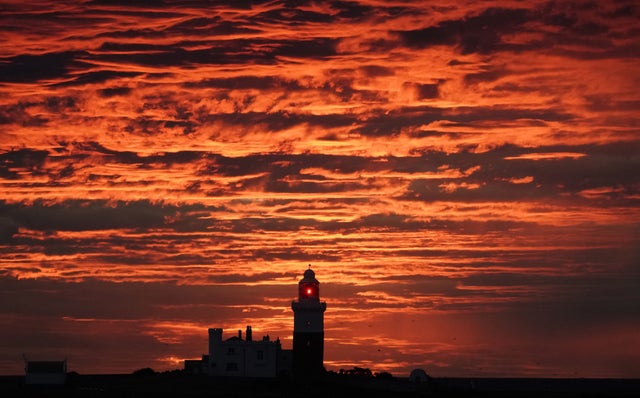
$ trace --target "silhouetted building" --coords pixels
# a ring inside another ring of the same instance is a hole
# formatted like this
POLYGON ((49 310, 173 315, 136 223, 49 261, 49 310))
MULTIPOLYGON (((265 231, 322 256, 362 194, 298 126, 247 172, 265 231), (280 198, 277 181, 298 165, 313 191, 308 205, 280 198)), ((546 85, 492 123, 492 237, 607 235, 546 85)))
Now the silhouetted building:
POLYGON ((185 360, 184 364, 184 368, 188 373, 195 374, 204 374, 209 375, 209 356, 203 354, 202 359, 196 360, 185 360))
POLYGON ((282 374, 291 373, 286 362, 286 350, 282 350, 280 340, 270 341, 268 334, 260 340, 253 340, 251 326, 247 326, 245 340, 242 339, 242 331, 238 331, 238 335, 225 340, 222 339, 223 329, 219 328, 209 329, 209 347, 208 366, 209 374, 215 376, 265 377, 275 377, 282 374))
POLYGON ((65 384, 67 375, 67 365, 66 359, 61 361, 25 361, 25 384, 30 385, 61 385, 65 384))
POLYGON ((324 313, 326 309, 326 302, 320 302, 319 283, 309 265, 298 285, 298 300, 292 302, 292 309, 294 313, 293 352, 293 372, 295 378, 316 377, 324 372, 323 358, 324 346, 324 313))
POLYGON ((257 377, 272 377, 293 375, 298 378, 316 377, 324 373, 323 357, 324 347, 324 313, 326 309, 326 302, 320 302, 319 291, 319 283, 315 278, 315 273, 308 267, 298 285, 298 300, 291 301, 294 314, 293 350, 283 350, 279 339, 271 341, 268 335, 259 340, 254 340, 251 326, 247 326, 244 340, 240 329, 234 337, 223 340, 223 328, 209 328, 209 353, 198 360, 185 360, 184 369, 192 374, 208 374, 214 376, 257 377))

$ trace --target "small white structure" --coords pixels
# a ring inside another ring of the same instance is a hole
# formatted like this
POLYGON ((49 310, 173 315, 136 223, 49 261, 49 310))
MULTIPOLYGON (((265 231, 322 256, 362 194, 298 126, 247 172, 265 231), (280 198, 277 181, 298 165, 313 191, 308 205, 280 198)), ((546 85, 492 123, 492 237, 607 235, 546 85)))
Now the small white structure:
POLYGON ((28 385, 61 385, 65 384, 67 375, 67 362, 66 359, 62 361, 25 361, 25 383, 28 385))
POLYGON ((430 378, 424 370, 419 368, 417 368, 412 370, 409 376, 409 379, 411 382, 425 384, 425 383, 429 383, 430 378))
POLYGON ((259 340, 253 341, 251 326, 247 326, 245 340, 242 339, 242 331, 238 330, 238 335, 225 340, 222 339, 223 328, 209 328, 209 345, 208 366, 209 374, 213 376, 225 376, 271 378, 290 373, 290 357, 288 350, 282 350, 280 340, 271 341, 268 335, 259 340))

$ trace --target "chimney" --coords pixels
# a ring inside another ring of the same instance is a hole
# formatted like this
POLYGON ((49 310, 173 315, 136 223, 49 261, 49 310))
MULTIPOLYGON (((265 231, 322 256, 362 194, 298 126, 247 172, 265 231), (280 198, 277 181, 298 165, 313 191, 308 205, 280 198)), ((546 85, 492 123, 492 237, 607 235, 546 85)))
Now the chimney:
POLYGON ((238 339, 241 340, 242 340, 242 330, 238 330, 238 339))
POLYGON ((246 329, 246 340, 247 342, 251 342, 252 340, 252 330, 251 326, 247 326, 246 329))

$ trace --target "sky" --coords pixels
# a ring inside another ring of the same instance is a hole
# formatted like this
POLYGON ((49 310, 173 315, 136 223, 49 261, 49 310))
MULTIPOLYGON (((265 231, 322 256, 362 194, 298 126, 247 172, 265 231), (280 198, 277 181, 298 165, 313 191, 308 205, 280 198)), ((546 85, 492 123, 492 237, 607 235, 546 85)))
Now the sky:
POLYGON ((207 327, 223 327, 228 338, 251 324, 256 338, 267 334, 291 349, 293 321, 291 303, 308 264, 316 272, 325 311, 325 367, 333 371, 358 366, 403 377, 416 367, 434 376, 640 377, 640 6, 634 1, 459 1, 365 0, 343 1, 105 1, 0 0, 0 374, 22 374, 24 354, 29 359, 68 359, 69 369, 81 373, 127 373, 147 366, 159 371, 181 368, 183 359, 198 358, 207 351, 207 327))

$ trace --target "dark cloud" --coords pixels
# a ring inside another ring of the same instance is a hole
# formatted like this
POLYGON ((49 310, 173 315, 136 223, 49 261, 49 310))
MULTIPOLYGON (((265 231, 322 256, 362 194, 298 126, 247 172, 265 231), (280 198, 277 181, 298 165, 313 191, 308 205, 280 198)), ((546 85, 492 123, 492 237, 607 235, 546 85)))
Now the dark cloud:
MULTIPOLYGON (((131 151, 121 151, 108 148, 99 143, 94 141, 74 142, 68 142, 62 141, 58 143, 63 147, 68 148, 72 152, 78 152, 101 156, 121 164, 139 165, 144 168, 156 165, 163 167, 167 167, 176 164, 180 164, 189 163, 200 160, 201 158, 216 157, 217 155, 204 152, 190 151, 168 152, 145 156, 139 154, 131 151)), ((60 155, 55 158, 62 160, 68 159, 65 155, 60 155)), ((72 156, 85 156, 83 154, 72 156)))
POLYGON ((237 41, 224 46, 209 46, 203 49, 191 50, 173 46, 159 46, 156 51, 120 53, 99 53, 94 56, 93 60, 101 62, 114 62, 120 64, 131 64, 143 66, 186 66, 194 64, 233 64, 256 63, 270 63, 274 61, 268 57, 257 57, 243 51, 243 47, 249 43, 241 41, 237 41))
POLYGON ((374 112, 369 118, 358 126, 356 131, 366 136, 380 137, 385 136, 397 136, 405 128, 422 125, 427 125, 436 121, 445 122, 450 122, 450 126, 462 126, 473 127, 475 122, 479 123, 478 128, 486 129, 486 123, 516 120, 531 120, 531 124, 537 121, 569 121, 575 116, 560 109, 551 108, 546 110, 513 108, 500 106, 490 107, 474 107, 442 108, 427 106, 417 106, 415 107, 406 107, 398 110, 374 112))
POLYGON ((478 53, 487 55, 499 51, 521 51, 558 48, 554 51, 557 55, 583 59, 588 59, 629 56, 629 44, 614 40, 619 33, 615 33, 614 25, 603 23, 606 19, 623 18, 626 11, 629 19, 638 13, 636 7, 621 5, 619 9, 610 14, 599 12, 597 7, 582 9, 569 3, 549 2, 539 8, 526 9, 489 8, 476 15, 470 15, 458 20, 449 20, 441 22, 437 25, 420 29, 397 32, 403 44, 413 48, 422 48, 434 46, 456 45, 462 54, 478 53), (505 39, 508 35, 526 33, 536 33, 528 40, 516 42, 505 39), (554 30, 543 30, 541 26, 552 26, 554 30), (575 51, 575 46, 581 46, 582 50, 575 51))
POLYGON ((82 73, 75 73, 73 79, 71 80, 58 83, 59 86, 83 86, 89 84, 96 84, 103 83, 109 80, 114 80, 122 78, 129 78, 143 75, 142 73, 134 72, 112 71, 108 70, 103 70, 99 71, 82 73))
POLYGON ((21 169, 36 174, 40 174, 43 168, 45 160, 50 152, 43 150, 21 149, 19 150, 14 150, 0 154, 0 177, 7 179, 19 179, 20 177, 18 171, 21 169))
POLYGON ((640 100, 621 100, 611 95, 600 94, 602 95, 596 95, 588 96, 585 98, 588 102, 588 108, 592 111, 596 112, 609 111, 635 111, 640 109, 640 100))
POLYGON ((0 124, 12 124, 24 127, 31 127, 35 128, 45 126, 50 122, 50 115, 41 115, 39 108, 44 108, 47 112, 64 115, 80 111, 79 100, 74 96, 49 96, 37 101, 21 101, 14 104, 4 105, 0 105, 0 124))
POLYGON ((156 6, 168 6, 174 2, 170 0, 165 1, 165 0, 154 1, 152 0, 135 0, 131 1, 123 0, 90 0, 88 4, 103 5, 114 5, 127 7, 144 8, 148 7, 149 8, 155 9, 156 6))
POLYGON ((336 55, 336 47, 339 42, 339 39, 321 38, 313 40, 284 41, 277 45, 271 54, 272 56, 277 57, 281 56, 286 57, 320 59, 331 56, 336 55))
POLYGON ((531 11, 523 9, 514 9, 492 8, 484 11, 476 16, 470 16, 461 20, 444 21, 436 26, 415 30, 411 30, 398 32, 404 44, 410 47, 419 48, 441 45, 459 45, 462 54, 476 53, 487 54, 499 49, 505 50, 516 46, 505 43, 502 39, 502 35, 514 32, 531 19, 531 11))
POLYGON ((354 118, 348 115, 333 115, 335 114, 323 115, 293 114, 286 112, 263 113, 259 112, 251 112, 242 114, 220 115, 217 117, 226 122, 240 124, 244 124, 248 122, 252 124, 264 124, 272 131, 286 129, 290 128, 294 126, 306 124, 314 126, 329 128, 349 125, 354 122, 354 118))
POLYGON ((353 19, 366 17, 378 11, 377 9, 371 6, 362 4, 357 2, 347 1, 331 1, 330 4, 332 9, 340 11, 337 15, 338 18, 353 19))
POLYGON ((358 68, 358 70, 362 71, 366 76, 371 77, 380 77, 393 76, 396 72, 392 69, 384 66, 378 65, 366 65, 358 68))
MULTIPOLYGON (((437 172, 442 166, 463 171, 479 166, 472 174, 462 177, 416 180, 410 183, 405 198, 415 200, 491 200, 504 201, 517 200, 566 199, 566 194, 577 195, 586 190, 611 187, 611 193, 602 192, 603 198, 617 195, 622 199, 627 196, 631 205, 640 184, 633 171, 639 167, 638 158, 632 152, 637 143, 624 144, 540 147, 534 151, 539 154, 564 152, 582 154, 578 158, 569 157, 538 159, 525 157, 531 153, 530 149, 512 146, 499 147, 487 152, 448 154, 429 150, 419 157, 388 157, 381 163, 377 158, 313 154, 295 155, 279 154, 250 156, 231 158, 217 154, 193 151, 171 152, 145 156, 132 152, 111 150, 95 142, 72 143, 75 152, 84 152, 75 155, 51 154, 45 151, 20 150, 1 154, 5 178, 19 178, 18 169, 37 175, 48 175, 53 182, 74 175, 77 167, 70 163, 85 158, 90 153, 140 168, 165 168, 175 164, 202 163, 197 173, 202 176, 254 176, 241 181, 233 187, 228 187, 231 191, 257 188, 269 192, 328 193, 368 189, 380 182, 375 179, 352 181, 334 181, 318 174, 308 174, 304 169, 319 169, 346 174, 361 172, 373 173, 383 170, 402 173, 437 172)), ((527 115, 519 114, 524 116, 552 118, 555 116, 527 115)), ((478 116, 458 116, 460 120, 478 116)), ((501 119, 507 115, 498 114, 501 119)))
POLYGON ((109 87, 111 88, 107 88, 99 90, 99 93, 102 97, 109 98, 117 96, 128 96, 132 92, 132 88, 128 87, 109 87))
POLYGON ((239 76, 228 78, 211 78, 195 82, 186 83, 184 87, 191 88, 218 88, 232 90, 246 90, 250 89, 261 90, 272 90, 276 89, 285 90, 288 92, 305 89, 300 83, 294 80, 287 80, 279 76, 239 76))
POLYGON ((417 86, 418 90, 418 98, 421 99, 430 99, 437 98, 439 97, 439 93, 438 84, 420 84, 417 86))
POLYGON ((166 29, 173 34, 185 34, 192 37, 196 36, 207 37, 222 35, 247 34, 259 34, 261 31, 248 26, 246 22, 225 21, 219 16, 214 17, 199 17, 180 22, 166 29))
POLYGON ((86 58, 88 54, 82 51, 64 51, 66 52, 48 53, 37 55, 20 55, 13 57, 2 59, 0 63, 0 81, 4 82, 19 83, 25 83, 38 81, 48 79, 58 79, 66 76, 70 68, 81 65, 78 58, 86 58))
MULTIPOLYGON (((319 38, 302 40, 282 40, 278 41, 261 39, 234 39, 193 43, 185 42, 171 45, 159 44, 107 42, 100 47, 100 51, 86 59, 101 62, 112 62, 122 64, 133 64, 145 66, 186 66, 196 64, 224 65, 233 64, 270 64, 275 63, 277 57, 286 57, 320 59, 336 54, 337 39, 319 38)), ((132 38, 149 36, 148 31, 128 32, 126 36, 132 38)))
POLYGON ((458 186, 453 190, 447 190, 442 185, 444 180, 416 180, 411 182, 405 197, 429 201, 442 200, 479 201, 488 200, 496 201, 529 200, 533 201, 545 199, 562 201, 569 194, 574 196, 585 190, 607 187, 612 189, 610 194, 604 194, 602 205, 624 205, 633 206, 636 201, 632 199, 637 194, 640 182, 633 171, 640 166, 640 159, 631 153, 638 148, 636 143, 623 144, 541 147, 536 149, 535 153, 576 153, 586 155, 578 158, 569 157, 544 159, 517 158, 531 153, 530 149, 508 146, 477 154, 458 154, 446 155, 435 152, 425 153, 425 159, 429 159, 436 164, 446 164, 463 170, 475 166, 481 167, 462 181, 450 180, 454 183, 478 184, 474 186, 458 186), (532 181, 524 183, 513 183, 513 179, 522 179, 530 176, 532 181), (622 200, 627 195, 627 200, 610 201, 614 196, 622 200))
POLYGON ((416 99, 420 100, 427 99, 433 99, 439 97, 439 84, 437 83, 430 84, 426 84, 406 82, 402 85, 406 89, 411 89, 415 90, 416 94, 416 99))
MULTIPOLYGON (((317 251, 319 250, 304 250, 293 247, 289 249, 264 249, 248 251, 245 257, 247 261, 256 261, 274 262, 283 261, 312 262, 339 262, 342 258, 340 255, 317 251)), ((215 280, 223 281, 226 279, 220 278, 215 278, 215 280)))
POLYGON ((334 17, 329 14, 318 12, 305 10, 293 7, 274 8, 259 14, 255 17, 255 22, 264 23, 276 23, 294 27, 294 26, 309 23, 330 23, 334 21, 334 17))
POLYGON ((69 200, 53 204, 42 201, 36 201, 31 204, 24 204, 0 202, 0 215, 13 221, 16 225, 30 229, 50 232, 61 231, 80 231, 118 229, 140 229, 145 230, 164 227, 169 228, 173 227, 183 231, 204 228, 207 224, 197 220, 200 215, 196 210, 202 211, 205 207, 199 206, 192 207, 190 212, 188 207, 154 203, 145 200, 130 202, 111 202, 103 200, 90 201, 86 200, 69 200))
POLYGON ((500 67, 497 68, 495 67, 490 69, 479 72, 469 73, 464 76, 464 82, 467 84, 475 84, 489 82, 493 82, 511 73, 505 69, 500 67))
POLYGON ((0 219, 0 243, 9 242, 14 235, 18 233, 19 229, 19 225, 12 218, 1 216, 0 219))

